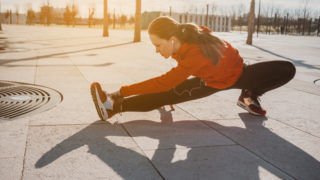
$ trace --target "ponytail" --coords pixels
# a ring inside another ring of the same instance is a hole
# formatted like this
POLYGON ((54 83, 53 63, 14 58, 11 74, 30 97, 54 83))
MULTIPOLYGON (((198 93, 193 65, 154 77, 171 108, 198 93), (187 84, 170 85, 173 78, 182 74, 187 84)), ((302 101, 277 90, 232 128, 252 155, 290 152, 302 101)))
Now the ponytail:
POLYGON ((208 58, 212 61, 214 65, 218 64, 219 60, 221 56, 221 51, 225 45, 223 41, 216 36, 212 35, 210 30, 206 27, 202 26, 198 26, 192 23, 182 24, 179 23, 173 19, 168 17, 163 16, 157 18, 150 24, 148 29, 148 33, 156 35, 160 38, 168 40, 170 37, 175 36, 183 43, 198 44, 203 55, 208 58))

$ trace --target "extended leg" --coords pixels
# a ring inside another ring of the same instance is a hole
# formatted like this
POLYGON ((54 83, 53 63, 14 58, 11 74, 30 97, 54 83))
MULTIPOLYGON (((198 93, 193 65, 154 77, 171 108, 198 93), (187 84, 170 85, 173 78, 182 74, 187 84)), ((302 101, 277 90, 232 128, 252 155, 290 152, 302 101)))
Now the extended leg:
POLYGON ((176 87, 166 92, 151 94, 132 96, 134 97, 125 98, 122 103, 122 112, 129 111, 149 111, 160 107, 166 105, 181 103, 187 101, 197 99, 211 95, 219 90, 209 87, 205 86, 204 82, 198 78, 191 78, 193 79, 188 79, 176 87))

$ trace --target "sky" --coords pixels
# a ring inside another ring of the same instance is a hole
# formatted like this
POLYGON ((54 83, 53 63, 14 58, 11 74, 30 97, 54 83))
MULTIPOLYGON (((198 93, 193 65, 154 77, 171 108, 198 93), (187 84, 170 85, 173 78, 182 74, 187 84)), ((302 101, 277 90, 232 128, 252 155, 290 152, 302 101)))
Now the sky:
MULTIPOLYGON (((206 4, 209 4, 209 13, 212 9, 212 5, 214 4, 216 8, 215 9, 216 14, 230 15, 233 11, 239 13, 240 6, 245 7, 240 11, 245 12, 249 11, 249 7, 251 0, 142 0, 142 12, 147 11, 169 11, 169 7, 172 6, 172 11, 179 12, 190 12, 205 13, 206 9, 206 4)), ((96 9, 96 17, 102 17, 104 0, 0 0, 1 6, 1 12, 5 12, 8 8, 15 12, 18 7, 20 13, 25 13, 27 9, 31 7, 34 11, 39 11, 40 7, 48 2, 54 7, 65 8, 67 3, 70 5, 74 3, 77 5, 80 12, 79 15, 86 18, 90 7, 96 9)), ((309 1, 308 8, 312 9, 312 16, 320 17, 320 0, 261 0, 261 12, 266 12, 267 8, 273 7, 281 9, 284 11, 288 9, 297 9, 303 7, 305 1, 309 1)), ((108 8, 110 12, 116 11, 116 14, 121 14, 134 15, 135 11, 135 0, 108 0, 108 8)), ((259 0, 256 0, 256 12, 258 9, 259 0)))

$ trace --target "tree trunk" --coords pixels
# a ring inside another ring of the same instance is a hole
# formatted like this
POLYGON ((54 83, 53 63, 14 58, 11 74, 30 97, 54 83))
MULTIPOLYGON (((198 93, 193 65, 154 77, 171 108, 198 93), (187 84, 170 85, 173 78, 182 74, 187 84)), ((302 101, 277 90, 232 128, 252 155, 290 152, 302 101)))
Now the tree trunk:
POLYGON ((207 10, 206 17, 205 22, 206 20, 205 24, 207 28, 208 27, 208 23, 209 15, 208 16, 209 9, 209 5, 207 3, 207 10))
POLYGON ((2 31, 2 25, 1 16, 1 12, 0 14, 0 31, 2 31))
POLYGON ((261 4, 261 0, 259 0, 259 8, 258 15, 257 19, 258 17, 257 22, 257 38, 259 33, 260 27, 260 14, 261 4))
POLYGON ((104 21, 103 25, 104 23, 103 30, 103 37, 107 37, 109 36, 108 27, 108 17, 107 4, 107 0, 104 0, 104 18, 103 23, 104 21))
POLYGON ((136 0, 136 7, 135 22, 134 40, 134 42, 140 42, 141 40, 141 0, 136 0))
POLYGON ((251 0, 251 4, 250 9, 248 23, 248 34, 246 43, 250 45, 252 45, 252 41, 254 29, 254 25, 255 11, 254 13, 255 9, 255 0, 251 0))
POLYGON ((318 29, 317 36, 319 36, 320 30, 320 17, 319 15, 318 24, 318 29))

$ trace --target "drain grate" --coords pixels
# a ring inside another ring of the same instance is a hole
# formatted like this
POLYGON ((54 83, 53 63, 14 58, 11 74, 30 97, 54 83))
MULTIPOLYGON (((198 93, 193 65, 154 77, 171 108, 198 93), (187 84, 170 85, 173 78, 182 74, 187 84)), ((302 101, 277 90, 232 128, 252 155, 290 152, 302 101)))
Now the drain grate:
POLYGON ((27 116, 48 110, 52 108, 62 101, 63 97, 61 93, 57 91, 47 87, 42 86, 23 83, 15 82, 4 81, 0 81, 0 119, 5 120, 11 120, 27 116))

